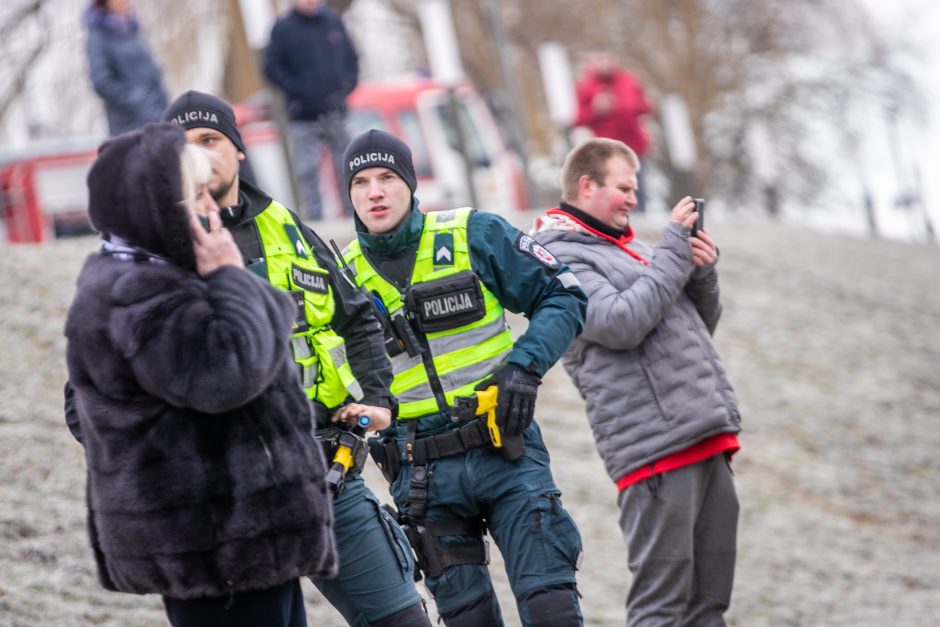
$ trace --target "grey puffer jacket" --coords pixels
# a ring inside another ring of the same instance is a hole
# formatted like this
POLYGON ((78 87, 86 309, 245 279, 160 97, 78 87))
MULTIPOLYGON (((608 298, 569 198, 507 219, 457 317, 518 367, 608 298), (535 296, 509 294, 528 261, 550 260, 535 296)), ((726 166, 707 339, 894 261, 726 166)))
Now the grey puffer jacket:
POLYGON ((565 230, 539 232, 535 237, 576 274, 589 298, 585 328, 562 358, 563 365, 584 399, 597 448, 613 481, 637 469, 715 435, 740 431, 740 419, 736 398, 711 338, 721 312, 717 274, 714 267, 693 269, 687 229, 671 222, 656 249, 633 239, 626 247, 649 262, 648 266, 601 237, 565 230))

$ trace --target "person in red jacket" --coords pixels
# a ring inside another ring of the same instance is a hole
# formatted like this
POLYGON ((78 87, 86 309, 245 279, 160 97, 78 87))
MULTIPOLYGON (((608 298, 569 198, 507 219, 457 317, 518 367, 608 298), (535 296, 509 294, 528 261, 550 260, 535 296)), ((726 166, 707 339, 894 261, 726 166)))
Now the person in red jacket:
MULTIPOLYGON (((585 66, 584 72, 576 87, 578 110, 574 125, 588 127, 596 137, 605 137, 621 141, 629 146, 641 160, 641 173, 650 145, 650 138, 643 124, 642 116, 652 113, 653 108, 644 92, 642 84, 634 75, 619 67, 615 56, 611 53, 598 53, 591 57, 585 66)), ((638 203, 636 211, 645 211, 645 192, 642 178, 637 191, 638 203)))

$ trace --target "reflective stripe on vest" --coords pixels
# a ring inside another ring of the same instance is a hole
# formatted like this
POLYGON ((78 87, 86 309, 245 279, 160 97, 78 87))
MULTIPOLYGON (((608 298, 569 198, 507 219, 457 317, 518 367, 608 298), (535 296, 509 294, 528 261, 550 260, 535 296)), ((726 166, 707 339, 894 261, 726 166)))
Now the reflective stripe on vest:
MULTIPOLYGON (((513 345, 511 333, 505 319, 503 308, 494 294, 480 282, 486 309, 484 317, 476 322, 453 329, 430 333, 426 336, 435 369, 448 404, 452 406, 454 397, 472 394, 474 386, 506 361, 513 345)), ((426 213, 411 280, 412 285, 437 280, 463 271, 472 270, 467 235, 467 226, 471 208, 426 213), (453 237, 453 264, 435 265, 435 234, 448 231, 453 237)), ((439 407, 430 384, 428 372, 420 356, 411 357, 404 353, 391 358, 394 375, 391 391, 399 399, 399 419, 416 418, 447 409, 439 407)), ((403 307, 402 294, 396 287, 381 277, 362 253, 358 240, 353 240, 344 257, 355 272, 357 284, 377 293, 391 314, 403 307)))
POLYGON ((363 395, 360 385, 353 374, 347 358, 344 339, 330 328, 335 310, 332 287, 328 285, 328 271, 319 266, 309 244, 299 235, 300 231, 289 211, 278 203, 273 201, 255 218, 264 250, 267 278, 272 285, 286 291, 302 291, 304 299, 304 316, 310 328, 292 335, 291 344, 295 362, 299 365, 302 383, 306 395, 329 408, 337 407, 349 396, 359 401, 363 395), (325 291, 317 292, 299 283, 292 270, 295 266, 307 275, 324 279, 325 291), (288 232, 289 227, 295 235, 295 241, 288 232), (302 248, 305 258, 298 254, 302 248))

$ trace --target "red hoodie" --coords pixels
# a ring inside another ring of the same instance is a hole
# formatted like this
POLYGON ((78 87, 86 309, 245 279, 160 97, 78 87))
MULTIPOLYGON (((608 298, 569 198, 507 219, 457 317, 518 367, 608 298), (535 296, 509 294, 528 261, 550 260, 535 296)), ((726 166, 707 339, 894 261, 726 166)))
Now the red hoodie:
POLYGON ((649 137, 640 120, 640 116, 652 112, 652 107, 645 95, 639 81, 631 74, 623 70, 616 70, 607 78, 589 70, 577 84, 578 113, 575 122, 575 126, 587 126, 599 137, 606 137, 622 141, 634 150, 641 157, 648 152, 650 142, 649 137), (614 104, 610 111, 602 115, 595 114, 591 106, 594 96, 604 91, 609 91, 614 97, 614 104))

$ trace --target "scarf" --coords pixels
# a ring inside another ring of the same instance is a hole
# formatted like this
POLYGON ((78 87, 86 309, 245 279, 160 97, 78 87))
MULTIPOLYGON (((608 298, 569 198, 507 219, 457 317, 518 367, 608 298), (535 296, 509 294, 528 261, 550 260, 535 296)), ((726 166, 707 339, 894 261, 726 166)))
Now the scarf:
POLYGON ((585 212, 569 204, 562 201, 559 207, 551 209, 536 218, 529 234, 534 235, 541 232, 556 231, 569 231, 589 235, 609 242, 624 252, 645 265, 649 265, 649 261, 628 247, 634 236, 632 229, 629 225, 621 232, 600 222, 585 212))

